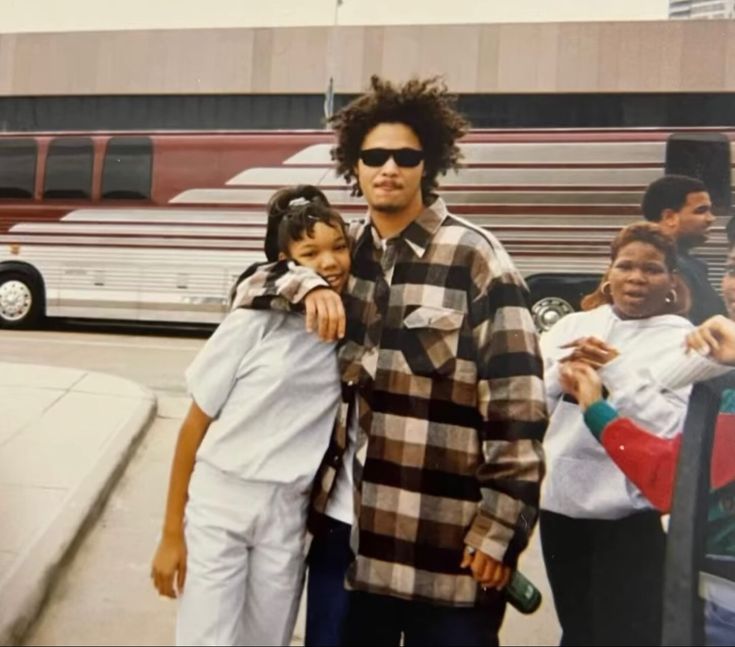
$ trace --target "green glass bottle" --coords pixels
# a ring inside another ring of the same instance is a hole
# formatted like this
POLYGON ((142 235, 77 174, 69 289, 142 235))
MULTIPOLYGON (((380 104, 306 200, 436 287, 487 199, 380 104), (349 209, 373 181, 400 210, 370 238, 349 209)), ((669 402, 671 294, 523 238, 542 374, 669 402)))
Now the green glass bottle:
POLYGON ((522 574, 516 569, 512 575, 508 584, 504 589, 507 601, 519 611, 524 614, 530 614, 536 611, 539 607, 542 600, 542 596, 539 590, 522 574))

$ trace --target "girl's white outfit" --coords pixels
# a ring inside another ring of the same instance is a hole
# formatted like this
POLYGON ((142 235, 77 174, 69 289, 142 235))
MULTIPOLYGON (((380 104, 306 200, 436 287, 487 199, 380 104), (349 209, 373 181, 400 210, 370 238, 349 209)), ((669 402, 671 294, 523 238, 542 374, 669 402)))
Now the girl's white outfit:
POLYGON ((188 554, 186 579, 178 610, 176 641, 180 645, 282 645, 290 642, 303 583, 305 523, 311 484, 329 441, 340 398, 340 383, 334 343, 321 342, 316 335, 306 332, 303 317, 289 313, 238 309, 228 315, 185 373, 193 401, 213 420, 199 448, 189 488, 185 519, 185 534, 188 554))
POLYGON ((597 371, 609 393, 608 401, 625 417, 629 417, 652 433, 662 437, 673 437, 683 428, 691 385, 670 389, 665 386, 665 373, 679 361, 684 362, 686 355, 684 339, 693 326, 685 318, 673 315, 663 315, 640 320, 621 320, 608 304, 589 311, 567 315, 540 339, 545 366, 545 382, 551 420, 544 441, 547 471, 542 490, 541 509, 579 519, 619 519, 652 506, 611 460, 600 443, 587 430, 580 408, 563 394, 559 380, 559 360, 569 355, 572 350, 561 346, 582 337, 594 336, 619 350, 621 355, 597 371))

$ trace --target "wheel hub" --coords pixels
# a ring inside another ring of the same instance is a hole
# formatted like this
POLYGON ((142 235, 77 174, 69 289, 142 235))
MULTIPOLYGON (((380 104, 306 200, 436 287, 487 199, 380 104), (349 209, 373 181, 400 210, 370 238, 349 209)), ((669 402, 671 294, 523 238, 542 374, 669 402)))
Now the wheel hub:
POLYGON ((0 285, 0 318, 9 321, 19 321, 26 317, 29 313, 32 306, 32 295, 30 289, 23 282, 15 280, 10 280, 0 285))
POLYGON ((574 308, 566 300, 556 297, 546 297, 538 301, 533 305, 532 312, 537 329, 542 332, 549 330, 553 325, 566 315, 574 312, 574 308))

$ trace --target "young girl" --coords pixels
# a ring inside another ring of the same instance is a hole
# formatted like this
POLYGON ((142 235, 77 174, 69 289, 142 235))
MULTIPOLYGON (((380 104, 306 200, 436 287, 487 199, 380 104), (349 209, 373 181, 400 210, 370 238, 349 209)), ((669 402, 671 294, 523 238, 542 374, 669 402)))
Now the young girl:
MULTIPOLYGON (((161 595, 179 598, 176 639, 178 645, 282 645, 290 642, 303 583, 305 520, 311 483, 327 446, 341 394, 334 344, 322 342, 316 335, 306 332, 301 316, 286 312, 235 309, 227 316, 186 372, 187 382, 193 401, 180 431, 172 466, 163 533, 151 567, 154 584, 161 595)), ((351 265, 344 223, 319 190, 306 186, 278 191, 269 202, 269 244, 277 240, 280 259, 290 259, 322 274, 337 292, 345 285, 351 265)))

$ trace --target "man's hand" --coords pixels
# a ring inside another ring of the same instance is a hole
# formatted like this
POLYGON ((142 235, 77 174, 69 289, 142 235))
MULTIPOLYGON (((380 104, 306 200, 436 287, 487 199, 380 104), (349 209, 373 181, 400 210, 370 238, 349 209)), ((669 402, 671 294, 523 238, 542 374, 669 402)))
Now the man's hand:
POLYGON ((571 353, 559 361, 564 362, 572 361, 577 362, 583 362, 596 369, 601 367, 619 356, 619 351, 615 348, 607 344, 598 338, 590 336, 581 338, 560 346, 560 348, 569 348, 573 349, 571 353))
POLYGON ((330 288, 315 288, 305 296, 304 300, 306 319, 306 329, 310 332, 316 331, 319 337, 324 341, 335 341, 345 336, 346 320, 344 308, 340 295, 330 288))
POLYGON ((175 599, 183 591, 186 575, 187 553, 186 545, 183 535, 164 535, 160 542, 152 563, 151 576, 155 587, 161 595, 175 599), (176 578, 176 589, 174 589, 174 578, 176 578))
POLYGON ((512 569, 491 557, 480 551, 475 551, 467 547, 464 552, 463 559, 460 566, 462 568, 470 568, 473 578, 485 588, 494 588, 500 591, 507 585, 512 573, 512 569))
POLYGON ((560 366, 559 376, 561 386, 564 392, 575 397, 581 409, 584 411, 592 404, 602 399, 602 383, 600 377, 596 371, 587 364, 582 362, 566 362, 560 366))
POLYGON ((735 322, 721 315, 716 315, 703 323, 688 335, 686 341, 687 348, 705 355, 722 364, 735 365, 735 322))

